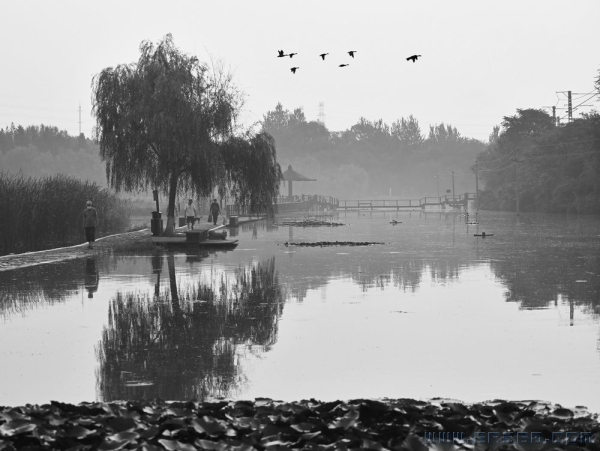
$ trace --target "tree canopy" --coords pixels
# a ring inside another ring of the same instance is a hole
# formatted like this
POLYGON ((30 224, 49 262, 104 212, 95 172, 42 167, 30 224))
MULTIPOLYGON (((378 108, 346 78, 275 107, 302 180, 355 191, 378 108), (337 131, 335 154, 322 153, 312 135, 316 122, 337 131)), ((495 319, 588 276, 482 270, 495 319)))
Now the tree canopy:
POLYGON ((242 105, 242 95, 232 83, 232 76, 226 73, 221 66, 210 68, 193 56, 186 55, 176 48, 170 34, 156 45, 148 41, 141 42, 138 62, 103 69, 93 80, 93 111, 96 117, 96 138, 99 143, 101 156, 106 162, 107 181, 117 190, 133 191, 153 187, 168 193, 168 217, 166 234, 172 234, 174 221, 174 207, 177 194, 187 194, 208 198, 217 189, 221 196, 228 194, 254 208, 272 206, 278 191, 281 172, 275 158, 275 149, 261 136, 235 135, 234 124, 242 105), (241 170, 236 159, 238 155, 247 162, 249 155, 266 166, 257 172, 241 170))
POLYGON ((600 213, 600 116, 596 113, 584 115, 570 123, 560 126, 555 125, 552 117, 543 111, 531 109, 526 110, 518 109, 515 116, 505 117, 501 129, 491 138, 486 150, 478 155, 479 169, 484 188, 481 193, 480 205, 487 209, 515 210, 517 189, 519 194, 520 207, 525 211, 562 212, 600 213), (517 188, 516 167, 519 163, 519 185, 517 188))

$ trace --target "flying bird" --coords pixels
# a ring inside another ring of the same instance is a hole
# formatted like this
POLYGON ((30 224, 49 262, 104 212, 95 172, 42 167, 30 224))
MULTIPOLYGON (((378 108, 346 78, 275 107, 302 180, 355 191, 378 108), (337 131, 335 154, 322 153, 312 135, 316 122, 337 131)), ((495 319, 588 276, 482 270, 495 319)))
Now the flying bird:
POLYGON ((289 56, 291 58, 298 53, 290 53, 289 56))
POLYGON ((328 53, 325 53, 318 55, 321 56, 323 60, 325 60, 325 56, 329 54, 328 53))
POLYGON ((406 61, 412 60, 413 63, 415 63, 418 58, 422 56, 420 55, 413 55, 405 59, 408 60, 406 61))
POLYGON ((348 64, 340 64, 339 67, 344 67, 350 65, 348 64))
POLYGON ((278 50, 278 56, 276 57, 282 57, 287 56, 286 53, 285 55, 283 50, 278 50))
POLYGON ((295 74, 297 69, 299 69, 299 67, 293 67, 289 70, 291 70, 291 72, 295 74))
POLYGON ((353 59, 354 57, 354 53, 358 52, 356 51, 349 51, 347 52, 353 59))

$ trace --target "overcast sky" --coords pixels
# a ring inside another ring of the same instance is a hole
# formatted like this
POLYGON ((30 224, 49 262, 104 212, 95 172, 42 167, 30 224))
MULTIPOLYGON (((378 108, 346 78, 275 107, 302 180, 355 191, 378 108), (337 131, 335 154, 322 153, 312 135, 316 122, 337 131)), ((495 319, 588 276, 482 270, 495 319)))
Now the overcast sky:
MULTIPOLYGON (((591 92, 600 67, 600 0, 563 1, 546 0, 492 1, 351 1, 347 0, 293 1, 232 0, 222 1, 53 1, 3 0, 0 4, 1 25, 0 126, 52 124, 73 134, 78 134, 78 107, 81 102, 82 132, 89 136, 95 119, 91 115, 91 80, 102 68, 137 61, 141 40, 158 41, 170 32, 181 51, 197 55, 201 61, 222 60, 235 75, 236 84, 246 93, 245 123, 257 122, 280 101, 287 110, 303 107, 307 120, 317 120, 320 102, 324 102, 325 124, 332 132, 350 128, 362 116, 370 120, 382 119, 389 124, 412 113, 426 133, 429 125, 443 122, 456 126, 462 135, 485 140, 503 116, 515 114, 517 108, 565 107, 567 98, 556 91, 591 92), (298 54, 292 58, 276 58, 278 49, 298 54), (413 54, 423 55, 415 64, 404 59, 413 54), (345 52, 357 50, 354 60, 345 52), (295 75, 288 70, 294 66, 300 67, 295 75), (319 53, 330 53, 323 62, 319 53)), ((586 99, 574 94, 574 106, 586 99)))

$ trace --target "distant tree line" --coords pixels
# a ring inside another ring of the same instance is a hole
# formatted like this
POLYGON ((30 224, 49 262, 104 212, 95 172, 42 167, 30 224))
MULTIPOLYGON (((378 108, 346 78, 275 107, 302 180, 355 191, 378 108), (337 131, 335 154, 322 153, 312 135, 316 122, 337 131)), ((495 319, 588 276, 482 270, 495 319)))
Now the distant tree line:
POLYGON ((341 132, 332 132, 322 123, 306 120, 303 110, 298 108, 291 112, 278 103, 275 108, 264 115, 262 122, 262 130, 272 135, 276 143, 278 161, 284 169, 291 164, 295 170, 318 181, 294 184, 294 193, 317 193, 348 199, 370 196, 385 196, 392 192, 393 197, 413 198, 438 195, 438 181, 441 196, 452 187, 451 171, 455 170, 455 189, 457 194, 475 190, 475 178, 469 169, 476 157, 486 147, 483 142, 462 136, 455 127, 443 123, 431 126, 427 135, 423 133, 417 120, 412 115, 387 124, 380 120, 370 121, 363 117, 348 129, 341 132))
POLYGON ((65 130, 59 130, 56 126, 38 125, 25 126, 13 124, 0 130, 0 170, 15 174, 20 172, 27 177, 36 177, 51 176, 59 174, 68 174, 97 184, 102 187, 106 187, 105 166, 100 159, 98 146, 92 141, 81 135, 77 137, 72 136, 65 130))
POLYGON ((76 137, 70 136, 66 130, 59 130, 56 126, 39 125, 41 126, 33 125, 25 127, 21 125, 16 126, 12 122, 10 127, 0 128, 0 152, 5 153, 10 150, 19 147, 25 147, 34 146, 41 150, 55 154, 62 149, 66 149, 77 150, 88 145, 88 141, 82 136, 76 137))

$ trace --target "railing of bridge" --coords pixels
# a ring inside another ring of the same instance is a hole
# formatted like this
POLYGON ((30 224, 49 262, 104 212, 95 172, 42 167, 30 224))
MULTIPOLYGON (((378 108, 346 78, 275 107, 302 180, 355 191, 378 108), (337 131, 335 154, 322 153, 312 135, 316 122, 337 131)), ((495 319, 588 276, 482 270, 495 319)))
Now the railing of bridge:
POLYGON ((339 200, 338 209, 394 209, 398 210, 403 209, 420 208, 424 208, 429 205, 433 205, 446 206, 444 205, 455 206, 464 205, 470 200, 475 200, 475 193, 465 193, 462 195, 446 195, 438 197, 424 197, 419 199, 377 200, 339 200))
POLYGON ((339 201, 338 199, 330 196, 324 196, 315 194, 313 195, 295 195, 290 197, 288 196, 277 196, 277 204, 291 203, 296 202, 317 202, 323 204, 328 204, 336 206, 338 205, 339 201))

